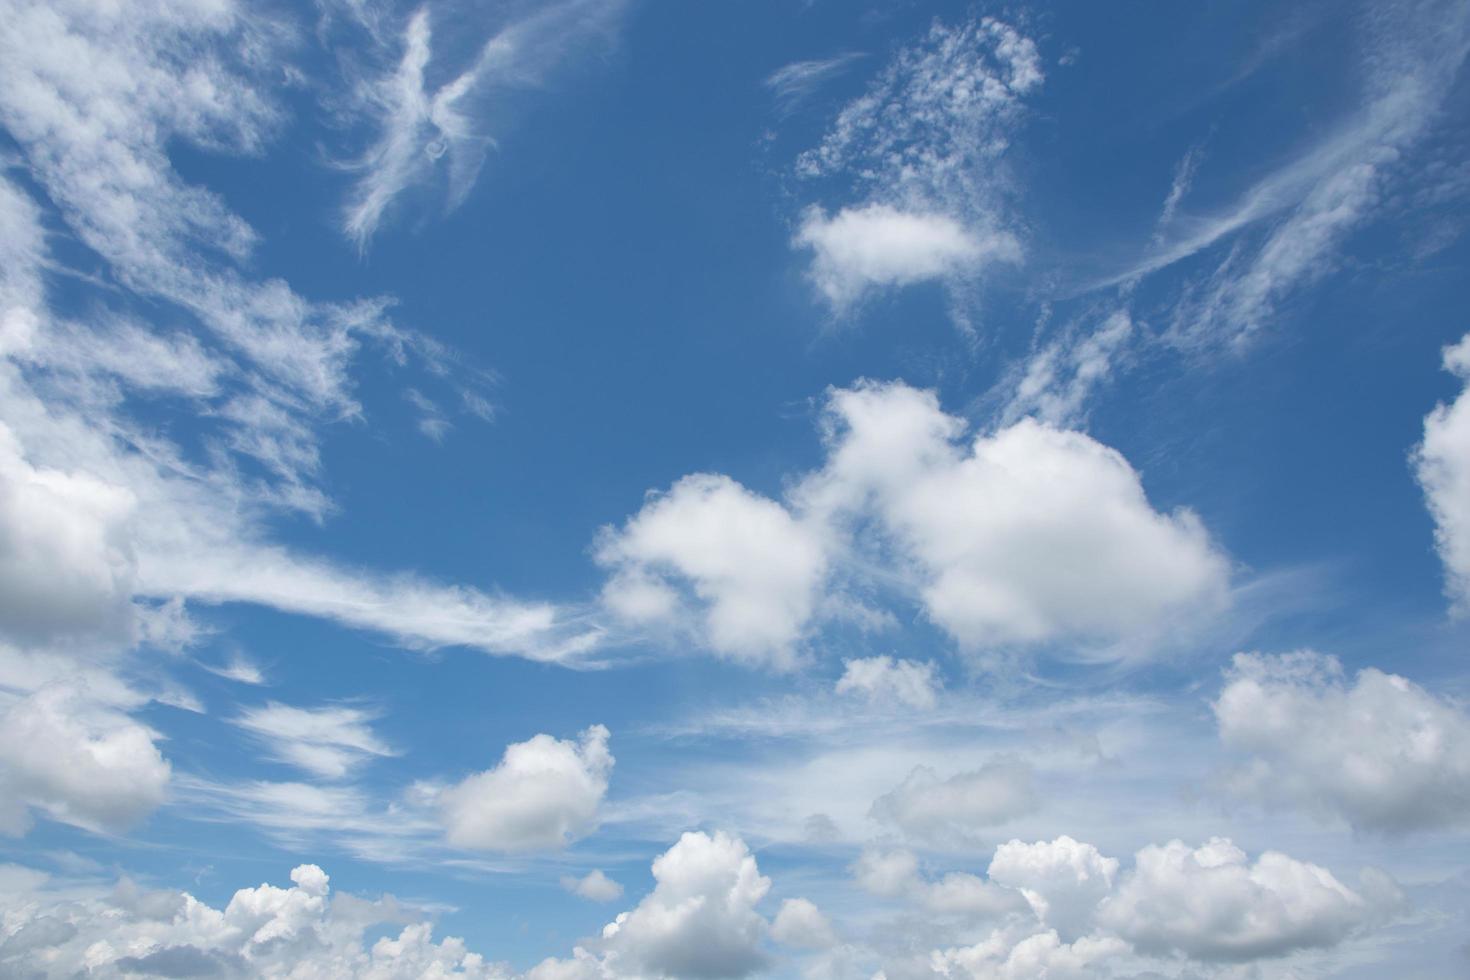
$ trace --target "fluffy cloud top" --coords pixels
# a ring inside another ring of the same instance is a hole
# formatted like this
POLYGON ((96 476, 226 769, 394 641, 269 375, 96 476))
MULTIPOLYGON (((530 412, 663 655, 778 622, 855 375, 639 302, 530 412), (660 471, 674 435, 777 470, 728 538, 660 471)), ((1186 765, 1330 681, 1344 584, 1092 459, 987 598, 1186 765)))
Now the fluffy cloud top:
POLYGON ((830 922, 815 904, 803 897, 784 900, 771 926, 771 935, 778 943, 798 948, 825 949, 836 944, 837 938, 830 922))
POLYGON ((1444 368, 1467 382, 1467 388, 1451 403, 1438 405, 1424 420, 1424 436, 1414 456, 1416 474, 1435 522, 1435 542, 1446 571, 1446 590, 1458 611, 1470 613, 1470 333, 1459 342, 1444 351, 1444 368))
POLYGON ((653 498, 619 530, 605 529, 597 554, 599 562, 615 571, 603 594, 604 603, 615 613, 634 623, 672 622, 679 615, 683 601, 673 584, 685 585, 693 594, 701 636, 714 651, 743 661, 787 665, 813 609, 827 562, 820 538, 779 504, 751 492, 725 476, 698 474, 681 479, 665 494, 653 498))
POLYGON ((938 682, 934 664, 884 656, 844 660, 844 672, 835 685, 837 694, 861 694, 871 701, 893 700, 912 708, 923 710, 932 708, 936 705, 938 682))
POLYGON ((830 518, 872 513, 913 573, 929 616, 966 647, 1045 643, 1063 638, 1103 644, 1153 637, 1172 619, 1222 603, 1229 568, 1195 515, 1187 510, 1159 514, 1149 503, 1137 474, 1120 454, 1083 434, 1025 420, 963 446, 964 422, 941 411, 934 394, 898 384, 868 384, 832 393, 828 404, 829 460, 799 491, 807 507, 830 518))
POLYGON ((1325 869, 1270 850, 1253 863, 1228 840, 1216 838, 1196 849, 1176 840, 1162 846, 1151 845, 1138 852, 1134 869, 1100 909, 1099 920, 1133 943, 1142 952, 1162 954, 1177 952, 1202 960, 1239 961, 1279 955, 1302 948, 1333 946, 1384 912, 1397 900, 1396 889, 1380 875, 1369 879, 1375 888, 1370 899, 1346 887, 1325 869))
POLYGON ((109 980, 138 975, 170 977, 341 978, 348 980, 420 980, 425 977, 506 978, 510 972, 467 950, 462 940, 450 938, 434 943, 431 926, 408 915, 390 896, 376 901, 330 895, 327 875, 315 865, 301 865, 291 872, 292 886, 283 888, 267 884, 238 890, 223 910, 206 905, 185 892, 144 892, 125 880, 110 895, 59 899, 44 892, 30 892, 0 926, 0 973, 49 978, 86 976, 109 980), (371 926, 406 922, 401 930, 368 943, 365 935, 371 926))
POLYGON ((1116 859, 1105 857, 1091 844, 1082 843, 1064 835, 1050 842, 1024 843, 1016 839, 997 847, 987 872, 991 882, 1019 890, 1040 921, 1068 940, 1074 939, 1086 932, 1096 905, 1111 892, 1119 864, 1116 859))
POLYGON ((598 902, 608 902, 618 899, 623 893, 623 887, 617 882, 609 878, 599 869, 595 869, 580 878, 565 875, 561 879, 561 885, 568 891, 581 897, 598 902))
POLYGON ((977 770, 959 773, 942 780, 935 771, 925 766, 915 767, 901 785, 873 802, 871 816, 899 828, 910 840, 934 846, 963 846, 980 838, 982 830, 1034 811, 1039 806, 1030 766, 1017 759, 1001 759, 989 763, 977 770))
POLYGON ((856 302, 872 287, 901 286, 957 275, 995 261, 1019 259, 1020 248, 1013 236, 1003 233, 976 234, 944 214, 906 213, 886 204, 872 204, 865 207, 844 209, 830 216, 815 206, 807 211, 792 242, 814 253, 809 274, 814 285, 835 311, 842 311, 856 302))
POLYGON ((559 849, 596 827, 599 807, 605 794, 614 760, 607 747, 609 731, 599 724, 584 731, 576 743, 540 733, 527 741, 508 745, 497 767, 471 776, 441 792, 438 799, 449 843, 460 847, 506 852, 559 849))
POLYGON ((1363 831, 1400 832, 1462 824, 1470 817, 1470 716, 1404 678, 1367 667, 1348 682, 1337 659, 1308 651, 1280 656, 1237 654, 1214 710, 1223 744, 1249 757, 1244 765, 1230 773, 1228 786, 1234 792, 1269 803, 1302 805, 1323 816, 1339 816, 1363 831))

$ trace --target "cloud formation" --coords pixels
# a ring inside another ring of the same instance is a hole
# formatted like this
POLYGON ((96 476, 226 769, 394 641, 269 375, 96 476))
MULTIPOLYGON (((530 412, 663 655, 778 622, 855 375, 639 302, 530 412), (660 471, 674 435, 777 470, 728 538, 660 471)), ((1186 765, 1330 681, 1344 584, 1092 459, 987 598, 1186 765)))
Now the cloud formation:
POLYGON ((1443 355, 1444 368, 1465 382, 1467 387, 1450 403, 1437 405, 1424 420, 1424 436, 1413 456, 1415 472, 1435 522, 1435 543, 1446 572, 1446 591, 1456 609, 1462 613, 1470 612, 1470 333, 1456 344, 1445 349, 1443 355))

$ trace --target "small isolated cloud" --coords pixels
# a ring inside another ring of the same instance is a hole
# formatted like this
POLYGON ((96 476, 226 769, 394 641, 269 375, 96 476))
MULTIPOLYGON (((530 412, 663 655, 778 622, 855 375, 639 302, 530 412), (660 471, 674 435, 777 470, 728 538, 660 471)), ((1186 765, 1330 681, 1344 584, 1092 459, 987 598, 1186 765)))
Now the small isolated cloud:
POLYGON ((915 709, 926 710, 935 707, 939 685, 934 664, 884 656, 844 660, 844 672, 835 685, 835 693, 865 696, 870 702, 894 701, 915 709))
POLYGON ((973 771, 960 773, 943 780, 928 766, 916 766, 900 786, 874 801, 870 813, 873 818, 896 827, 909 839, 920 844, 941 847, 963 846, 979 839, 977 832, 1035 811, 1039 806, 1031 767, 1018 759, 1000 759, 973 771))
POLYGON ((1424 436, 1413 456, 1416 475, 1435 523, 1435 543, 1446 572, 1446 591, 1457 612, 1470 615, 1470 333, 1458 343, 1445 349, 1443 357, 1444 368, 1464 381, 1467 386, 1452 403, 1439 405, 1424 419, 1424 436))
POLYGON ((474 774, 439 793, 438 802, 448 841, 455 846, 471 849, 510 852, 559 849, 594 830, 614 760, 607 747, 609 729, 596 724, 581 733, 579 741, 559 740, 542 733, 524 742, 509 745, 496 768, 474 774))
POLYGON ((228 680, 253 686, 261 686, 267 683, 265 675, 259 666, 247 658, 237 655, 224 664, 216 665, 200 664, 206 671, 228 680))
POLYGON ((378 716, 375 712, 359 708, 338 706, 307 709, 271 702, 264 706, 246 710, 234 720, 235 724, 262 740, 270 749, 275 759, 325 779, 341 779, 372 758, 397 754, 372 731, 371 724, 378 716))
POLYGON ((1214 709, 1222 744, 1246 758, 1225 776, 1227 791, 1271 805, 1297 805, 1324 817, 1341 818, 1359 830, 1398 833, 1460 825, 1470 821, 1470 715, 1402 677, 1366 667, 1349 682, 1336 658, 1307 651, 1280 656, 1238 653, 1214 709))
POLYGON ((873 287, 904 286, 961 275, 995 261, 1014 261, 1020 258, 1020 243, 1007 232, 973 232, 954 219, 943 214, 905 212, 886 204, 872 204, 859 208, 845 208, 830 217, 818 207, 808 209, 793 241, 794 246, 812 251, 811 281, 835 312, 841 313, 856 303, 873 287))
POLYGON ((790 63, 771 73, 765 80, 765 85, 771 92, 775 100, 778 114, 783 117, 788 116, 809 99, 821 87, 844 73, 854 62, 865 56, 858 52, 848 52, 831 58, 807 60, 790 63))
POLYGON ((609 878, 599 869, 595 869, 580 878, 564 875, 560 880, 562 887, 571 893, 595 902, 611 902, 623 895, 623 887, 617 882, 609 878))

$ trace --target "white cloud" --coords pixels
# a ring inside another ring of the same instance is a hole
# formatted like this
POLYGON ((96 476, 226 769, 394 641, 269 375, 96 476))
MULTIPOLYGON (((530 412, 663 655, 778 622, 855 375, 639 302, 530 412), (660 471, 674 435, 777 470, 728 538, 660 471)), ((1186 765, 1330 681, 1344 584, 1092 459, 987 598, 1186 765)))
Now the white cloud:
POLYGON ((1096 906, 1111 891, 1119 865, 1116 859, 1103 857, 1093 845, 1079 842, 1065 835, 1049 842, 1025 843, 1017 839, 998 846, 987 871, 988 878, 996 884, 1019 890, 1039 920, 1068 941, 1087 933, 1096 906))
POLYGON ((1101 964, 1128 951, 1127 944, 1113 937, 1083 937, 1071 943, 1062 942, 1055 931, 1049 930, 1027 934, 1027 930, 1007 927, 994 930, 982 941, 972 946, 936 950, 932 958, 932 965, 936 972, 946 976, 966 976, 979 980, 1087 980, 1108 975, 1101 964))
POLYGON ((607 747, 608 729, 597 724, 582 732, 578 743, 540 734, 526 741, 509 745, 496 768, 474 774, 440 793, 438 800, 449 843, 459 847, 507 852, 559 849, 594 830, 614 760, 607 747))
POLYGON ((0 930, 0 959, 7 974, 57 978, 84 975, 110 978, 141 975, 160 976, 340 977, 349 980, 421 980, 425 977, 457 977, 478 980, 509 980, 510 970, 466 949, 464 941, 450 937, 435 943, 430 924, 388 895, 372 902, 343 894, 331 896, 327 876, 318 866, 306 864, 293 869, 289 888, 266 884, 237 890, 222 910, 210 907, 184 891, 145 892, 126 879, 109 893, 68 894, 46 890, 39 881, 28 884, 23 902, 10 909, 0 930), (403 926, 371 942, 367 933, 378 925, 403 926))
POLYGON ((549 72, 586 44, 612 36, 625 5, 622 0, 565 0, 507 20, 483 43, 473 64, 449 76, 436 64, 436 73, 449 79, 432 90, 425 81, 433 54, 430 7, 422 6, 412 14, 403 32, 402 55, 396 69, 377 80, 361 83, 354 95, 378 123, 378 139, 352 167, 363 172, 344 210, 344 231, 361 246, 372 236, 392 202, 410 186, 427 180, 441 167, 447 170, 448 206, 459 205, 475 182, 487 153, 497 143, 476 118, 491 98, 541 84, 549 72))
POLYGON ((305 709, 272 702, 264 706, 246 710, 234 720, 235 724, 257 736, 270 746, 274 758, 326 779, 342 779, 371 758, 394 755, 394 751, 373 733, 370 723, 377 717, 373 712, 353 707, 329 707, 305 709))
POLYGON ((1470 716, 1404 678, 1367 667, 1349 683, 1336 659, 1307 651, 1280 656, 1237 654, 1214 710, 1223 745, 1247 757, 1243 765, 1228 774, 1226 785, 1232 792, 1271 804, 1298 804, 1322 816, 1340 816, 1358 829, 1393 833, 1463 824, 1470 818, 1470 716))
POLYGON ((871 817, 895 826, 910 840, 931 846, 942 847, 964 846, 983 839, 983 830, 1035 811, 1039 807, 1031 767, 1018 759, 998 759, 974 771, 958 773, 942 781, 934 770, 925 766, 915 767, 901 785, 873 802, 871 817))
POLYGON ((827 949, 837 944, 837 937, 830 922, 815 904, 803 897, 784 900, 771 926, 771 936, 777 942, 787 946, 810 949, 827 949))
POLYGON ((940 683, 935 676, 935 664, 883 656, 843 660, 845 670, 834 687, 837 694, 861 694, 871 702, 894 700, 911 708, 925 710, 935 707, 940 683))
POLYGON ((766 87, 770 89, 776 102, 779 115, 788 116, 803 104, 821 87, 841 75, 857 60, 864 56, 858 52, 848 52, 831 58, 799 61, 788 64, 771 73, 765 80, 766 87))
POLYGON ((595 869, 581 878, 563 876, 560 880, 562 887, 572 893, 595 902, 608 902, 618 899, 623 893, 623 887, 617 882, 609 878, 599 869, 595 869))
POLYGON ((768 960, 760 948, 769 926, 755 908, 770 888, 770 880, 760 874, 755 859, 741 840, 721 832, 710 834, 689 832, 652 863, 655 888, 634 910, 619 915, 603 932, 606 962, 615 975, 675 977, 702 980, 742 977, 764 966, 768 960))
POLYGON ((828 218, 820 208, 809 208, 793 244, 815 250, 811 278, 832 308, 840 314, 871 287, 903 285, 928 279, 958 280, 974 274, 989 261, 1019 259, 1021 249, 1008 217, 1011 180, 1002 160, 1020 122, 1023 99, 1043 81, 1036 44, 1008 25, 989 17, 952 27, 936 23, 921 41, 900 51, 860 96, 843 107, 819 145, 799 157, 795 171, 802 178, 846 178, 855 201, 828 218))
POLYGON ((602 593, 604 604, 619 617, 636 624, 675 621, 683 603, 674 586, 684 585, 693 593, 700 637, 714 651, 734 659, 783 667, 792 663, 806 623, 813 611, 827 562, 817 532, 805 526, 778 503, 751 492, 725 476, 698 474, 682 478, 666 493, 653 498, 619 530, 604 529, 597 551, 597 561, 615 572, 602 593))
POLYGON ((1366 897, 1346 887, 1326 869, 1267 850, 1253 863, 1227 839, 1215 838, 1195 849, 1179 841, 1147 846, 1136 854, 1135 868, 1124 877, 1115 895, 1102 904, 1098 919, 1145 953, 1166 955, 1177 952, 1205 961, 1242 961, 1282 955, 1297 949, 1333 946, 1390 910, 1398 900, 1396 888, 1383 875, 1365 875, 1374 887, 1366 897))
POLYGON ((20 699, 2 695, 0 701, 0 832, 19 835, 29 828, 31 808, 40 810, 53 819, 94 831, 119 832, 136 823, 164 801, 172 771, 155 744, 156 733, 99 700, 82 685, 54 683, 20 699))
POLYGON ((1108 315, 1095 330, 1081 337, 1065 336, 1049 343, 1030 357, 1015 384, 1003 416, 1008 422, 1030 415, 1053 426, 1074 425, 1086 415, 1086 405, 1094 390, 1109 379, 1135 335, 1135 326, 1128 312, 1120 310, 1108 315))
POLYGON ((833 522, 847 515, 875 514, 900 563, 908 566, 930 618, 969 648, 1039 644, 1067 638, 1081 656, 1118 657, 1109 645, 1129 641, 1145 649, 1164 628, 1215 609, 1223 602, 1229 567, 1196 516, 1184 508, 1165 515, 1152 509, 1136 472, 1120 454, 1085 435, 1025 420, 963 446, 965 423, 942 412, 933 394, 898 384, 869 384, 832 392, 828 404, 828 462, 797 491, 804 508, 833 522))
POLYGON ((807 211, 793 240, 795 246, 813 251, 810 279, 834 310, 840 313, 856 303, 873 287, 903 286, 960 275, 996 261, 1017 261, 1021 247, 1012 235, 1002 232, 974 233, 944 214, 904 212, 885 204, 872 204, 859 208, 845 208, 830 217, 816 206, 807 211))
POLYGON ((1437 405, 1424 420, 1424 438, 1414 452, 1415 471, 1435 522, 1435 542, 1446 571, 1446 591, 1458 612, 1470 613, 1470 333, 1458 343, 1444 350, 1444 368, 1466 382, 1466 387, 1452 403, 1437 405))

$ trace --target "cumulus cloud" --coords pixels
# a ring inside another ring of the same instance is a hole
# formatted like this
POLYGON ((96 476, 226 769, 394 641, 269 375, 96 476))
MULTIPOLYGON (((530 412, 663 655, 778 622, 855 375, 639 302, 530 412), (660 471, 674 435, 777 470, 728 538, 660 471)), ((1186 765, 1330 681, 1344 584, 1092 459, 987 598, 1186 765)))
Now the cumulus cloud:
POLYGON ((1445 349, 1443 357, 1444 368, 1466 382, 1467 388, 1451 403, 1438 405, 1424 420, 1424 436, 1413 456, 1416 475, 1435 523, 1435 543, 1446 572, 1446 591, 1458 613, 1470 613, 1470 333, 1459 342, 1445 349))
POLYGON ((1031 767, 1019 759, 994 760, 975 771, 958 773, 944 780, 928 766, 916 766, 900 785, 874 802, 869 815, 901 830, 910 840, 932 846, 964 846, 983 838, 983 830, 1035 811, 1039 806, 1031 767))
POLYGON ((472 775, 439 793, 438 802, 449 843, 459 847, 506 852, 559 849, 594 830, 614 760, 607 747, 609 731, 599 724, 581 733, 579 741, 559 740, 543 733, 507 747, 497 767, 472 775))
POLYGON ((722 832, 710 833, 689 832, 652 863, 655 889, 632 910, 621 914, 602 932, 606 961, 615 974, 720 980, 748 975, 768 963, 761 946, 769 925, 755 908, 770 889, 770 880, 760 874, 756 862, 743 841, 722 832))
POLYGON ((95 831, 120 833, 164 802, 172 769, 157 748, 155 732, 102 702, 83 686, 55 682, 25 697, 0 699, 0 832, 19 835, 29 828, 31 809, 42 811, 52 819, 95 831))
POLYGON ((935 707, 940 683, 935 675, 936 671, 933 663, 899 659, 887 656, 843 660, 844 672, 835 685, 835 693, 865 696, 871 703, 892 700, 915 709, 924 710, 935 707))
POLYGON ((859 208, 845 208, 830 217, 816 206, 807 211, 793 240, 793 245, 813 252, 809 275, 814 285, 835 311, 842 312, 861 299, 871 288, 908 285, 958 275, 996 261, 1016 261, 1021 253, 1015 237, 1005 232, 973 233, 947 215, 903 212, 887 204, 872 204, 859 208))
POLYGON ((169 977, 339 977, 354 980, 417 980, 427 976, 504 980, 511 971, 472 952, 456 937, 434 942, 431 925, 389 896, 372 901, 330 893, 328 876, 315 864, 295 867, 288 888, 266 884, 237 890, 223 910, 206 905, 185 891, 144 891, 125 879, 111 893, 71 895, 50 892, 34 881, 0 926, 0 966, 6 974, 57 978, 84 975, 106 978, 143 975, 169 977), (373 941, 368 933, 379 925, 402 926, 373 941))
POLYGON ((654 497, 620 529, 604 529, 597 551, 597 561, 614 572, 603 593, 604 604, 622 619, 637 624, 674 623, 686 602, 678 587, 690 592, 699 635, 716 653, 747 662, 788 666, 813 611, 827 562, 821 538, 778 503, 758 495, 725 476, 698 474, 682 478, 666 493, 654 497))
POLYGON ((1098 919, 1144 952, 1165 955, 1176 952, 1205 961, 1241 961, 1277 956, 1299 949, 1332 946, 1392 909, 1399 899, 1396 887, 1384 875, 1365 874, 1366 896, 1348 888, 1325 869, 1273 851, 1264 852, 1254 863, 1227 839, 1215 838, 1195 849, 1177 840, 1144 848, 1136 854, 1135 867, 1101 908, 1098 919))
POLYGON ((1108 974, 1099 972, 1108 960, 1128 951, 1128 945, 1115 937, 1083 937, 1072 943, 1063 943, 1055 931, 1050 930, 1028 934, 1026 930, 1010 927, 993 930, 984 940, 972 946, 936 950, 931 962, 937 972, 947 976, 966 976, 981 980, 1029 980, 1034 977, 1052 980, 1087 980, 1108 974))
POLYGON ((560 879, 562 887, 568 891, 581 897, 598 902, 608 902, 618 899, 623 893, 623 887, 617 882, 609 878, 599 869, 595 869, 581 878, 564 876, 560 879))
POLYGON ((1012 190, 1003 159, 1021 120, 1024 99, 1043 81, 1040 58, 1034 42, 1006 23, 987 17, 951 27, 937 22, 922 40, 900 51, 860 95, 841 110, 818 146, 800 156, 795 170, 801 178, 846 181, 854 201, 830 217, 818 206, 808 209, 792 245, 814 252, 810 275, 819 292, 837 313, 845 310, 870 289, 936 279, 952 280, 973 275, 989 262, 1018 260, 1021 249, 1008 214, 1012 190))
POLYGON ((1095 847, 1064 835, 1052 841, 1026 843, 1014 839, 997 847, 987 872, 989 879, 997 884, 1018 890, 1041 922, 1069 941, 1087 933, 1096 906, 1111 891, 1119 866, 1118 860, 1102 856, 1095 847))
POLYGON ((837 938, 830 922, 815 904, 803 897, 784 900, 771 926, 771 935, 778 943, 797 948, 820 949, 830 948, 837 943, 837 938))
POLYGON ((1237 654, 1213 709, 1224 746, 1246 757, 1243 764, 1227 773, 1227 790, 1273 805, 1299 805, 1323 817, 1340 817, 1361 830, 1397 833, 1463 824, 1470 818, 1470 716, 1403 677, 1366 667, 1349 682, 1336 658, 1305 651, 1281 656, 1237 654))
POLYGON ((1094 644, 1099 656, 1112 656, 1105 647, 1128 639, 1146 647, 1165 624, 1217 608, 1223 601, 1229 567, 1194 513, 1184 509, 1162 514, 1149 504, 1138 475, 1120 454, 1079 432, 1062 430, 1028 419, 964 445, 965 423, 941 411, 934 394, 898 384, 868 384, 832 392, 827 406, 828 464, 799 488, 804 506, 831 521, 874 513, 900 561, 907 563, 929 616, 964 646, 976 648, 1070 640, 1094 644))
POLYGON ((271 702, 264 706, 247 710, 234 720, 235 724, 263 740, 269 746, 276 759, 326 779, 341 779, 370 758, 394 755, 394 751, 374 734, 370 723, 377 717, 373 712, 353 707, 329 707, 307 709, 271 702))

